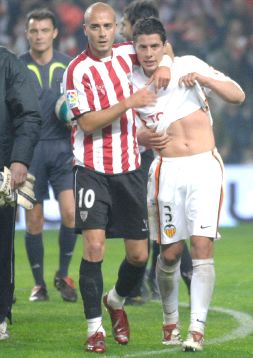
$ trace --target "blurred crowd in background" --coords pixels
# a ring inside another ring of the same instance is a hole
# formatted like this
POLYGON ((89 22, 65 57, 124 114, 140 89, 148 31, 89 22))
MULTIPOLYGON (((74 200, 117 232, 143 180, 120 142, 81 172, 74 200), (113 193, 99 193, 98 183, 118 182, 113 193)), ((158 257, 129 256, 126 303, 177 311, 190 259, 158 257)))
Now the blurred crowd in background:
MULTIPOLYGON (((220 151, 225 163, 253 163, 253 0, 155 0, 160 12, 160 16, 167 30, 168 39, 172 44, 176 55, 192 54, 199 57, 239 82, 247 94, 247 100, 243 106, 226 105, 215 97, 210 105, 214 114, 214 125, 217 141, 217 146, 220 151)), ((6 46, 19 56, 28 49, 25 34, 25 17, 27 13, 35 8, 47 7, 53 11, 57 17, 60 34, 56 43, 59 50, 74 57, 85 48, 87 43, 83 31, 83 15, 86 8, 96 1, 83 0, 0 0, 0 45, 6 46)), ((130 0, 109 0, 104 2, 111 4, 116 12, 120 23, 124 7, 129 4, 130 0)), ((118 33, 117 41, 123 40, 118 33)))

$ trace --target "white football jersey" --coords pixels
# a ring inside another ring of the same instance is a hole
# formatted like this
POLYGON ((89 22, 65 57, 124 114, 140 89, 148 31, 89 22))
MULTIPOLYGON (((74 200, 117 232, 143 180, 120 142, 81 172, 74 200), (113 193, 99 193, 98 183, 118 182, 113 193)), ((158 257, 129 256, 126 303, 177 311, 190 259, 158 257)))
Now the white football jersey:
MULTIPOLYGON (((169 127, 171 123, 192 113, 200 108, 205 106, 205 110, 208 110, 207 102, 205 102, 205 96, 206 94, 210 95, 210 89, 206 88, 201 89, 198 85, 190 88, 184 86, 180 87, 179 84, 179 78, 191 72, 198 72, 199 74, 221 80, 225 80, 230 79, 222 73, 216 70, 203 61, 194 56, 188 56, 175 57, 171 69, 171 79, 169 85, 166 90, 160 89, 158 93, 157 103, 153 106, 146 107, 137 109, 141 120, 145 122, 146 126, 150 128, 156 128, 156 131, 161 131, 169 127)), ((135 91, 145 86, 145 85, 149 79, 144 73, 142 68, 136 66, 134 69, 133 78, 133 85, 135 91)), ((151 83, 150 90, 154 89, 151 83)))

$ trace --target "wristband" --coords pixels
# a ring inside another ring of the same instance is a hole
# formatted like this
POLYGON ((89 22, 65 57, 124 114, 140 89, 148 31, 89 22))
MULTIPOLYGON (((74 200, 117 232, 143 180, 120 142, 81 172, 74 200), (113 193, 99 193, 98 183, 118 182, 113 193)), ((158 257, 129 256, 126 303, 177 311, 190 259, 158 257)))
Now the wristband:
POLYGON ((165 54, 162 59, 161 62, 160 62, 158 67, 160 67, 164 66, 170 68, 171 68, 172 62, 173 62, 170 56, 165 54))

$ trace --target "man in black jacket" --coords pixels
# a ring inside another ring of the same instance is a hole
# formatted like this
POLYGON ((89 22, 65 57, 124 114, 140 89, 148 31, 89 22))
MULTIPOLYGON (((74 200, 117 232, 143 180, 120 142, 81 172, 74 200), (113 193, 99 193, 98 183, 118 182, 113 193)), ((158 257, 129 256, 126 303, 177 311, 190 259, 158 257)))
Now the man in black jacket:
MULTIPOLYGON (((0 155, 0 170, 2 180, 7 170, 10 169, 10 183, 12 194, 25 183, 27 175, 27 171, 31 161, 34 147, 37 142, 39 136, 41 119, 40 118, 38 103, 33 86, 29 79, 28 71, 23 63, 13 54, 3 47, 0 47, 0 155)), ((13 297, 14 283, 14 244, 16 205, 15 199, 12 205, 1 195, 0 205, 0 340, 8 339, 9 335, 7 329, 6 317, 11 321, 11 310, 13 297)))

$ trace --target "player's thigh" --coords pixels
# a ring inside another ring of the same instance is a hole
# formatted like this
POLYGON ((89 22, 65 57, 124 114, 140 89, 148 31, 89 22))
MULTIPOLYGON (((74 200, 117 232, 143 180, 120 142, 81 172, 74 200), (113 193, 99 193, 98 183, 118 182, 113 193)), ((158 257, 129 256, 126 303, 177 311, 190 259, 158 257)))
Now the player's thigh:
POLYGON ((58 196, 59 207, 62 220, 65 226, 70 227, 74 227, 75 219, 75 206, 74 193, 73 189, 69 189, 67 190, 61 191, 58 196))
POLYGON ((205 161, 200 163, 198 167, 195 168, 195 175, 192 179, 189 187, 188 188, 188 195, 186 203, 187 226, 190 237, 191 236, 209 237, 216 238, 221 201, 222 191, 222 169, 220 163, 210 155, 205 161))
MULTIPOLYGON (((166 245, 188 238, 186 227, 186 219, 184 207, 185 207, 185 180, 181 173, 180 167, 175 162, 165 158, 160 159, 155 159, 150 168, 148 186, 148 198, 149 216, 151 219, 151 214, 152 208, 156 208, 158 220, 159 220, 157 230, 160 237, 161 244, 166 245)), ((149 229, 152 233, 152 228, 149 229)), ((150 226, 152 223, 150 220, 150 226)))
POLYGON ((51 151, 49 166, 48 164, 49 181, 53 189, 54 194, 57 201, 61 192, 72 189, 73 191, 74 181, 72 162, 73 156, 70 148, 68 140, 64 139, 60 139, 62 140, 50 141, 49 145, 50 153, 51 151))
POLYGON ((122 237, 126 239, 139 240, 146 239, 148 236, 147 213, 146 196, 145 184, 144 179, 140 170, 138 170, 125 174, 112 176, 109 181, 111 201, 111 207, 107 229, 107 237, 115 238, 122 237))
POLYGON ((47 168, 48 162, 48 157, 45 153, 45 149, 46 145, 44 142, 45 141, 41 141, 36 145, 31 164, 29 168, 29 172, 35 176, 34 191, 37 202, 42 203, 43 201, 44 200, 49 198, 48 184, 48 180, 49 180, 47 168))
POLYGON ((74 177, 75 212, 75 225, 77 230, 80 231, 94 229, 100 229, 105 230, 108 222, 108 218, 111 201, 110 194, 108 190, 108 178, 104 175, 82 167, 76 167, 74 177))
POLYGON ((195 235, 191 236, 191 254, 193 259, 203 259, 212 258, 214 254, 213 249, 214 249, 213 238, 206 237, 202 236, 193 236, 195 235))

